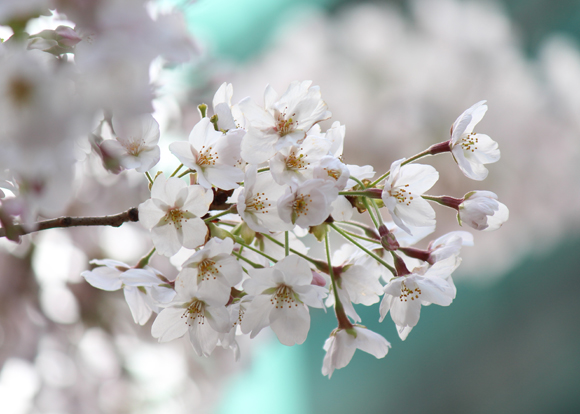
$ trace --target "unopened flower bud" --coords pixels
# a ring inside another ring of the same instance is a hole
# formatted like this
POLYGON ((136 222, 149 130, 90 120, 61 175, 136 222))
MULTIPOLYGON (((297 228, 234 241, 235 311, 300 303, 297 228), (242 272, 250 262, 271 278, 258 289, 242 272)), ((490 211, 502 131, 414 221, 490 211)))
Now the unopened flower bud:
POLYGON ((399 244, 396 239, 394 234, 388 230, 388 229, 383 223, 379 228, 379 232, 381 244, 383 248, 389 251, 393 251, 399 249, 399 244))

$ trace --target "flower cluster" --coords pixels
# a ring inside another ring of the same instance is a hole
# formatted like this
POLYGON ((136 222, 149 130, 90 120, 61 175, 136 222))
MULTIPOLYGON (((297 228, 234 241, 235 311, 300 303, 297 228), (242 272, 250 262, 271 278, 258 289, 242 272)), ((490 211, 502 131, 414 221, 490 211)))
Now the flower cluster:
MULTIPOLYGON (((262 106, 248 98, 233 104, 233 85, 224 83, 215 94, 211 107, 199 105, 201 118, 186 139, 168 145, 176 167, 173 172, 151 171, 160 163, 160 127, 153 116, 149 69, 154 58, 161 56, 174 63, 186 60, 195 49, 174 15, 151 17, 141 1, 103 0, 98 13, 78 2, 55 2, 66 16, 78 23, 74 28, 62 26, 32 36, 24 31, 25 23, 53 5, 52 0, 2 8, 0 24, 11 24, 14 35, 10 42, 0 43, 0 63, 4 69, 0 85, 0 188, 0 234, 16 241, 21 234, 55 225, 37 222, 39 216, 51 217, 64 209, 73 190, 74 148, 80 135, 87 135, 92 152, 113 175, 133 169, 148 181, 151 196, 126 214, 82 222, 78 217, 74 225, 107 223, 116 227, 128 220, 139 221, 149 232, 153 249, 134 265, 108 259, 91 261, 96 267, 81 274, 93 287, 110 291, 122 289, 135 322, 144 325, 155 314, 151 335, 163 342, 187 336, 197 355, 210 356, 217 346, 232 350, 236 360, 239 356, 238 335, 253 337, 270 328, 283 345, 303 344, 310 330, 310 308, 333 308, 338 324, 324 345, 323 374, 331 376, 334 370, 347 366, 357 348, 382 359, 388 352, 391 343, 363 325, 354 305, 370 306, 379 302, 377 317, 382 321, 389 312, 402 340, 418 323, 423 305, 450 306, 457 292, 451 275, 460 264, 460 247, 474 243, 471 233, 456 231, 430 241, 426 250, 414 246, 435 231, 436 215, 430 202, 456 209, 459 224, 478 230, 497 230, 508 218, 508 210, 491 191, 471 191, 462 198, 427 194, 440 177, 435 167, 415 162, 421 158, 449 152, 465 177, 480 181, 487 177, 486 165, 500 160, 498 145, 489 136, 473 132, 488 108, 482 100, 456 118, 449 139, 410 157, 393 161, 390 169, 377 177, 372 166, 346 165, 342 154, 347 129, 337 121, 324 131, 320 123, 332 117, 318 87, 310 81, 292 82, 281 96, 267 85, 262 106), (169 259, 182 252, 190 256, 168 277, 148 264, 153 254, 169 259), (325 257, 312 256, 301 239, 310 233, 325 245, 325 257), (328 237, 331 231, 341 236, 345 244, 333 251, 328 237), (367 214, 372 226, 352 219, 367 214)), ((71 226, 72 220, 63 220, 62 227, 71 226)))
MULTIPOLYGON (((461 198, 426 194, 440 176, 434 167, 414 162, 422 157, 449 152, 465 176, 481 181, 487 172, 483 165, 499 160, 498 145, 487 136, 472 132, 488 107, 482 101, 467 110, 454 122, 450 139, 409 158, 393 161, 390 170, 376 178, 372 166, 347 165, 341 160, 345 127, 335 122, 325 133, 318 124, 331 116, 317 86, 305 81, 292 83, 281 96, 267 86, 262 107, 247 98, 232 105, 233 86, 224 83, 216 93, 211 115, 205 105, 200 106, 201 119, 193 128, 187 141, 173 142, 169 148, 180 164, 168 178, 159 171, 151 181, 151 197, 139 206, 140 222, 150 231, 155 253, 171 258, 183 248, 194 250, 172 282, 157 285, 174 289, 175 295, 165 303, 156 298, 150 278, 140 286, 158 315, 152 326, 152 336, 166 342, 186 335, 198 355, 209 356, 217 346, 232 349, 238 358, 237 335, 255 336, 268 326, 282 343, 289 346, 305 342, 310 326, 310 308, 334 307, 338 325, 324 345, 323 374, 331 376, 334 370, 348 365, 357 347, 379 358, 385 357, 391 344, 379 334, 364 327, 353 305, 369 306, 380 302, 379 314, 381 322, 389 312, 402 340, 418 323, 422 306, 433 304, 449 306, 457 294, 451 275, 461 262, 460 247, 473 244, 473 235, 464 231, 452 232, 430 242, 427 250, 412 247, 434 231, 436 220, 431 201, 456 209, 459 222, 478 230, 497 230, 508 217, 508 209, 489 191, 473 191, 461 198), (325 244, 327 256, 323 259, 310 256, 300 238, 309 233, 325 244), (346 243, 332 253, 329 240, 331 230, 343 237, 346 243), (351 220, 358 213, 368 214, 374 226, 351 220), (393 221, 384 222, 384 213, 393 221)), ((131 289, 136 284, 128 276, 144 267, 144 262, 116 277, 115 288, 131 289)), ((98 267, 83 274, 92 285, 107 289, 104 277, 112 277, 98 267)), ((125 168, 129 168, 124 154, 119 158, 125 168)), ((148 119, 139 130, 147 131, 148 119)), ((96 262, 110 267, 109 262, 96 262)))

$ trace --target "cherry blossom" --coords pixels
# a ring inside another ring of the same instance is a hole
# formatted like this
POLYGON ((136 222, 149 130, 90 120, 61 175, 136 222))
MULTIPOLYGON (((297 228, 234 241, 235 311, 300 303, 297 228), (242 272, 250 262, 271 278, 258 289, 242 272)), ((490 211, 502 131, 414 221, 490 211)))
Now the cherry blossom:
POLYGON ((294 81, 282 96, 278 96, 271 86, 266 87, 264 99, 265 103, 265 108, 260 107, 248 98, 241 101, 239 106, 245 117, 247 133, 242 141, 242 158, 252 164, 259 164, 269 160, 279 150, 292 146, 296 146, 301 143, 309 129, 315 124, 330 117, 331 113, 327 109, 327 105, 321 98, 319 86, 311 86, 312 82, 306 81, 298 82, 294 81))
POLYGON ((197 177, 199 184, 206 188, 210 188, 214 185, 225 190, 233 189, 238 187, 237 183, 243 180, 244 172, 235 166, 240 158, 240 146, 244 131, 238 129, 230 130, 224 133, 215 129, 209 118, 203 118, 192 130, 189 137, 189 142, 175 142, 169 145, 170 150, 184 165, 197 172, 197 177))
POLYGON ((231 329, 230 316, 224 304, 218 303, 200 293, 196 283, 187 283, 185 284, 176 284, 175 288, 177 293, 173 301, 159 313, 152 326, 151 332, 153 337, 158 338, 160 342, 166 342, 180 337, 188 333, 188 337, 196 353, 200 356, 210 356, 217 345, 220 333, 228 333, 231 329))
POLYGON ((142 268, 133 268, 122 262, 109 259, 103 260, 92 260, 91 263, 99 266, 92 270, 80 273, 88 283, 95 287, 103 290, 112 291, 123 289, 125 298, 135 322, 143 326, 149 319, 152 312, 159 313, 159 305, 170 302, 175 297, 175 291, 168 280, 157 270, 149 266, 142 268))
POLYGON ((411 164, 400 166, 405 159, 401 159, 391 164, 390 175, 386 178, 382 196, 382 200, 389 211, 396 225, 400 227, 408 233, 411 234, 409 226, 414 226, 423 227, 435 225, 435 213, 433 209, 426 200, 422 199, 421 195, 433 186, 438 179, 439 175, 433 166, 418 164, 411 164))
POLYGON ((422 305, 435 304, 442 306, 449 306, 455 297, 456 289, 449 277, 461 262, 454 257, 444 260, 428 268, 420 268, 407 275, 392 278, 384 288, 384 296, 380 305, 381 323, 390 310, 392 320, 395 322, 400 337, 404 340, 410 331, 418 322, 422 305))
POLYGON ((461 226, 464 223, 477 230, 491 231, 496 230, 503 225, 509 217, 509 209, 502 203, 497 201, 498 197, 495 193, 488 191, 474 191, 464 195, 464 201, 458 206, 458 220, 461 226))
POLYGON ((480 101, 469 108, 460 115, 454 123, 451 130, 451 135, 450 146, 453 157, 457 163, 461 171, 469 178, 480 181, 485 179, 488 175, 488 171, 483 164, 496 163, 500 158, 500 151, 497 143, 488 136, 483 134, 478 134, 473 132, 475 125, 481 121, 488 108, 484 101, 480 101))
POLYGON ((320 179, 305 180, 305 182, 292 188, 288 188, 285 195, 278 200, 278 211, 280 216, 284 222, 295 224, 303 228, 320 224, 329 216, 331 203, 338 197, 338 191, 332 182, 320 179))
POLYGON ((232 202, 237 202, 237 211, 240 216, 252 230, 259 232, 265 232, 291 230, 294 226, 290 223, 285 223, 278 214, 277 200, 284 194, 286 187, 278 185, 274 180, 269 172, 266 172, 258 174, 256 166, 249 166, 245 173, 244 186, 241 190, 232 196, 232 202))
POLYGON ((331 144, 329 141, 319 138, 307 137, 299 147, 293 146, 280 150, 269 162, 271 174, 279 185, 289 185, 304 182, 305 180, 313 178, 314 170, 321 160, 327 154, 331 144))
POLYGON ((313 277, 307 261, 297 256, 291 255, 280 261, 270 268, 249 270, 250 278, 243 283, 243 289, 254 298, 250 303, 242 321, 242 331, 249 334, 252 339, 265 327, 270 326, 282 344, 290 346, 303 343, 307 336, 310 325, 309 307, 325 308, 322 300, 328 289, 311 284, 313 277))
POLYGON ((228 302, 231 288, 241 282, 242 278, 242 268, 238 261, 231 255, 233 248, 233 241, 229 238, 222 240, 213 237, 203 248, 195 253, 183 263, 181 271, 176 280, 176 284, 185 285, 192 283, 197 284, 199 292, 208 298, 214 299, 215 302, 224 304, 228 302))
POLYGON ((124 119, 126 118, 113 117, 112 123, 114 132, 116 136, 116 140, 105 140, 101 145, 102 150, 118 159, 121 165, 127 169, 137 169, 135 170, 142 173, 149 170, 159 162, 160 156, 160 149, 158 143, 160 135, 159 126, 156 120, 149 113, 136 118, 124 119))
POLYGON ((151 189, 151 198, 139 205, 139 219, 143 226, 151 230, 151 238, 158 253, 167 256, 172 256, 182 247, 195 248, 204 243, 208 232, 207 226, 200 217, 206 214, 213 199, 213 193, 198 185, 188 186, 183 180, 173 177, 166 179, 162 173, 156 179, 151 189))
POLYGON ((391 345, 385 338, 361 325, 355 325, 350 329, 337 329, 331 333, 330 337, 326 340, 323 348, 326 352, 323 362, 322 370, 322 374, 331 377, 335 369, 339 369, 345 367, 351 360, 356 350, 359 349, 372 355, 378 358, 383 358, 388 352, 391 345))

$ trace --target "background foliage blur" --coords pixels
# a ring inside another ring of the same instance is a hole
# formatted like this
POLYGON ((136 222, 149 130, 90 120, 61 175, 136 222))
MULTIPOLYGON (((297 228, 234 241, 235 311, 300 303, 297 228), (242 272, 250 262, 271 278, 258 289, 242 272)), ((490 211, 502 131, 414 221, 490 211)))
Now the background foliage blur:
MULTIPOLYGON (((222 81, 233 82, 235 101, 250 95, 259 103, 267 82, 281 93, 293 79, 311 79, 320 86, 334 120, 346 124, 345 162, 373 165, 378 173, 387 169, 393 160, 410 155, 447 138, 450 125, 466 107, 487 98, 490 110, 478 128, 499 143, 503 159, 489 167, 490 175, 482 184, 465 179, 446 155, 427 160, 441 172, 441 180, 431 192, 459 196, 472 189, 492 189, 511 210, 510 220, 497 232, 475 234, 476 248, 463 250, 464 261, 457 274, 458 296, 450 308, 425 308, 420 323, 403 344, 390 323, 378 324, 378 306, 358 309, 364 324, 385 336, 394 346, 382 361, 360 352, 330 380, 320 374, 324 340, 336 325, 332 313, 314 312, 310 335, 305 344, 286 349, 264 331, 251 346, 242 342, 242 362, 235 364, 229 352, 218 352, 210 359, 195 358, 185 340, 161 345, 151 339, 148 327, 134 326, 120 292, 98 292, 79 277, 91 258, 109 257, 133 262, 147 250, 140 225, 129 223, 118 229, 82 229, 50 230, 29 238, 20 247, 3 241, 0 259, 0 409, 1 413, 173 413, 198 412, 307 413, 330 412, 561 413, 580 412, 580 359, 578 355, 580 303, 574 296, 579 289, 580 129, 580 3, 571 0, 441 1, 226 0, 164 1, 159 7, 175 5, 184 11, 203 52, 194 65, 159 72, 157 82, 162 87, 155 111, 166 142, 186 136, 197 119, 196 105, 209 101, 222 81)), ((148 192, 141 177, 126 173, 110 178, 88 159, 69 215, 112 214, 139 204, 148 192)), ((438 208, 438 235, 457 228, 453 214, 438 208)))

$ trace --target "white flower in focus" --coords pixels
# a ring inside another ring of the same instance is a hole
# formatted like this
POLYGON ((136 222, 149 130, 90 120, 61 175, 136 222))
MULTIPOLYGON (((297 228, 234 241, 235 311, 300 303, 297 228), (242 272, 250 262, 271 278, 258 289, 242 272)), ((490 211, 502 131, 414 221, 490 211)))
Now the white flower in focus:
POLYGON ((85 271, 81 273, 88 283, 97 288, 108 291, 123 289, 125 298, 130 309, 134 321, 140 325, 144 325, 149 319, 152 312, 159 312, 159 304, 169 303, 175 295, 175 291, 167 279, 157 270, 149 266, 140 269, 132 268, 123 262, 106 259, 104 260, 93 260, 89 263, 100 265, 90 271, 85 271))
POLYGON ((196 171, 199 184, 206 188, 210 188, 214 185, 219 188, 226 190, 237 188, 239 182, 243 180, 244 175, 243 171, 235 166, 240 158, 240 146, 244 131, 237 129, 229 130, 228 132, 216 131, 210 119, 206 117, 196 124, 189 135, 189 142, 173 142, 169 147, 170 151, 187 167, 196 171))
POLYGON ((295 183, 300 183, 312 178, 314 170, 322 158, 326 156, 330 147, 330 142, 319 138, 307 137, 299 147, 293 146, 280 150, 275 156, 271 158, 269 164, 272 175, 278 184, 283 185, 291 185, 295 183))
POLYGON ((280 217, 284 222, 295 224, 303 228, 319 225, 330 215, 331 207, 331 203, 338 197, 338 191, 332 182, 327 181, 320 179, 312 179, 287 190, 285 195, 278 200, 278 210, 280 217))
POLYGON ((411 229, 407 226, 415 226, 420 227, 433 226, 435 223, 435 212, 428 202, 421 197, 422 194, 433 186, 438 179, 439 175, 435 168, 428 165, 416 164, 400 165, 406 159, 401 159, 392 163, 389 176, 386 178, 384 188, 381 196, 384 203, 391 215, 395 224, 411 235, 411 229))
POLYGON ((242 278, 242 268, 239 262, 232 256, 233 244, 232 239, 228 238, 221 240, 213 237, 202 249, 195 253, 183 263, 181 271, 177 277, 175 283, 181 285, 185 285, 193 283, 198 285, 198 290, 204 297, 213 299, 217 303, 226 304, 230 297, 231 288, 241 282, 242 278))
POLYGON ((156 120, 149 113, 136 118, 121 118, 114 116, 112 122, 116 140, 106 140, 102 142, 101 146, 104 151, 118 159, 121 165, 127 169, 134 169, 138 172, 143 173, 149 170, 159 162, 160 156, 160 149, 158 145, 160 134, 159 126, 156 120))
POLYGON ((315 124, 323 120, 330 118, 331 114, 327 109, 327 105, 321 98, 319 86, 311 86, 312 81, 294 81, 280 98, 277 93, 268 84, 264 95, 265 108, 260 107, 248 98, 241 101, 238 106, 245 116, 247 133, 242 141, 242 158, 250 164, 259 164, 269 160, 278 151, 287 147, 299 145, 305 137, 309 129, 315 124))
POLYGON ((217 345, 220 333, 228 333, 231 329, 230 316, 225 306, 203 296, 198 290, 197 283, 176 284, 176 296, 169 306, 161 311, 153 323, 151 332, 153 337, 158 338, 160 342, 166 342, 180 337, 187 333, 190 341, 197 355, 209 356, 217 345))
POLYGON ((480 101, 462 113, 452 125, 450 147, 454 159, 465 176, 472 179, 480 181, 485 179, 488 175, 488 171, 483 164, 496 163, 500 158, 500 151, 497 143, 488 136, 483 134, 478 134, 473 132, 475 125, 480 122, 487 110, 486 101, 480 101))
POLYGON ((464 201, 458 206, 458 219, 460 226, 464 223, 477 230, 491 231, 499 228, 509 219, 509 209, 502 203, 498 201, 495 193, 488 191, 474 191, 464 195, 464 201))
POLYGON ((244 187, 238 192, 233 195, 231 201, 237 203, 237 210, 239 215, 248 225, 253 231, 262 232, 285 231, 290 230, 294 227, 292 224, 286 223, 279 217, 278 212, 277 202, 284 193, 286 187, 278 185, 274 180, 269 172, 265 172, 258 174, 256 166, 251 165, 245 172, 244 187))
POLYGON ((311 284, 313 276, 307 261, 297 256, 288 256, 269 268, 249 270, 250 278, 243 283, 244 290, 250 295, 254 296, 245 313, 242 323, 242 333, 251 333, 250 337, 254 338, 264 327, 270 326, 282 344, 289 346, 296 344, 302 344, 306 339, 310 326, 310 318, 308 306, 320 308, 325 308, 322 300, 327 293, 327 289, 311 284))
POLYGON ((201 218, 206 214, 213 199, 213 193, 198 185, 188 186, 183 180, 173 177, 167 179, 161 174, 156 179, 151 189, 151 198, 139 205, 139 219, 144 227, 151 230, 152 241, 158 253, 167 256, 173 256, 182 246, 190 249, 198 247, 204 243, 208 232, 207 226, 201 218))
POLYGON ((331 156, 326 156, 320 160, 320 161, 314 168, 314 178, 321 179, 331 182, 339 190, 345 189, 350 176, 350 171, 348 167, 339 160, 331 156))
POLYGON ((384 288, 385 294, 380 305, 380 321, 382 322, 386 315, 390 311, 392 319, 395 323, 400 337, 404 341, 410 331, 418 322, 422 305, 435 304, 442 306, 449 306, 455 297, 456 290, 450 276, 460 263, 459 259, 453 257, 447 260, 439 262, 428 268, 419 268, 411 274, 392 278, 384 288))
POLYGON ((322 374, 331 378, 334 370, 345 367, 351 360, 356 350, 359 349, 372 355, 378 358, 383 358, 388 352, 391 345, 385 338, 361 325, 354 325, 351 330, 339 329, 332 332, 329 338, 326 340, 323 348, 326 352, 323 362, 322 374))

